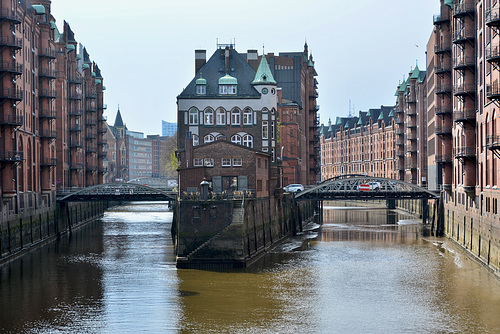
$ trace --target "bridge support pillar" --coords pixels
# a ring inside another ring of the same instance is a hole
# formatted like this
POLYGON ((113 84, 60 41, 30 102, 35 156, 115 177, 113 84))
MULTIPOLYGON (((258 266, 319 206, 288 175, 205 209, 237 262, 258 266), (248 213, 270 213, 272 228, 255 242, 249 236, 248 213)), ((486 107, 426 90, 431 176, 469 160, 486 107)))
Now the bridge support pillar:
POLYGON ((395 209, 396 207, 396 200, 394 199, 390 199, 386 200, 386 205, 388 209, 395 209))

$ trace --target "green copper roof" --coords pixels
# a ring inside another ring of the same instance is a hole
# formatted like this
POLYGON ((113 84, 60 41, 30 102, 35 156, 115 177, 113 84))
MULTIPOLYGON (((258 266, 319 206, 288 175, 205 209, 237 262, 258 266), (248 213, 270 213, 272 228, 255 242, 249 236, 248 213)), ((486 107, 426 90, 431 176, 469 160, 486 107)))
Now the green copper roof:
POLYGON ((57 27, 54 21, 50 21, 50 25, 52 30, 57 29, 57 27))
POLYGON ((328 130, 329 132, 333 132, 333 130, 332 125, 330 125, 328 130))
POLYGON ((202 78, 201 75, 200 76, 196 81, 196 85, 207 85, 207 83, 206 79, 202 78))
POLYGON ((358 125, 362 125, 362 121, 361 117, 360 117, 357 123, 358 125))
POLYGON ((403 81, 399 87, 398 92, 405 92, 406 90, 406 81, 403 81))
POLYGON ((96 79, 95 81, 95 85, 98 85, 102 83, 103 82, 99 79, 96 79))
POLYGON ((419 79, 420 71, 418 67, 418 65, 416 65, 416 66, 412 73, 411 78, 412 79, 419 79))
POLYGON ((221 85, 237 85, 237 79, 233 77, 228 74, 226 74, 226 75, 220 78, 219 77, 218 84, 221 85))
POLYGON ((45 7, 42 5, 32 5, 32 6, 35 10, 37 15, 40 15, 45 14, 45 7))
POLYGON ((82 66, 83 70, 89 69, 90 67, 90 65, 88 64, 83 64, 82 66))
POLYGON ((371 112, 369 109, 366 115, 367 117, 371 117, 371 112))
POLYGON ((106 90, 106 86, 103 86, 102 89, 103 91, 106 90))
POLYGON ((337 125, 341 125, 342 123, 342 122, 341 118, 337 116, 336 121, 335 125, 336 124, 337 125))
POLYGON ((350 125, 349 127, 349 121, 347 120, 345 124, 344 128, 349 129, 350 125))
POLYGON ((309 59, 308 64, 309 67, 314 67, 314 65, 311 59, 309 59))
POLYGON ((270 84, 275 85, 277 84, 273 76, 266 59, 263 55, 261 61, 258 68, 256 73, 254 79, 251 84, 253 85, 262 84, 270 84))
POLYGON ((391 110, 388 116, 390 117, 394 117, 394 113, 393 110, 391 110))
POLYGON ((324 126, 322 126, 320 130, 320 134, 324 134, 324 126))
POLYGON ((449 6, 453 8, 454 2, 456 1, 452 0, 445 0, 444 3, 444 4, 449 6))
POLYGON ((379 114, 378 120, 383 120, 384 119, 383 115, 383 111, 381 111, 380 116, 379 114))
POLYGON ((96 73, 94 72, 92 72, 91 75, 92 77, 96 77, 96 73))
POLYGON ((77 54, 76 58, 77 60, 81 60, 82 59, 82 55, 81 54, 77 54))
POLYGON ((67 50, 67 54, 68 53, 75 50, 75 45, 71 44, 67 44, 66 46, 67 50))

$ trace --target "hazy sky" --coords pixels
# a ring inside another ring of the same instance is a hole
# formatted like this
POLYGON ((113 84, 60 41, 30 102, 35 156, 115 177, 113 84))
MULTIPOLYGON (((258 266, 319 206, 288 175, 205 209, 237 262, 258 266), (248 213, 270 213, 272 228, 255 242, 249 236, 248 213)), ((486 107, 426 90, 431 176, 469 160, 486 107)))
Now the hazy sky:
POLYGON ((433 29, 432 15, 439 12, 439 0, 269 0, 265 1, 189 0, 180 1, 164 0, 133 1, 129 0, 88 0, 84 1, 52 0, 52 12, 61 31, 65 19, 75 33, 76 40, 86 46, 92 60, 98 64, 104 77, 106 112, 109 124, 113 125, 119 104, 123 119, 129 129, 150 134, 161 134, 161 120, 176 122, 176 97, 194 76, 194 49, 206 49, 208 59, 215 50, 217 38, 220 44, 235 41, 237 51, 242 53, 250 49, 258 49, 260 55, 264 44, 266 53, 302 51, 306 40, 316 63, 321 121, 325 123, 331 118, 349 115, 349 98, 356 114, 360 110, 395 104, 395 88, 417 61, 420 69, 425 71, 425 56, 426 46, 433 29))

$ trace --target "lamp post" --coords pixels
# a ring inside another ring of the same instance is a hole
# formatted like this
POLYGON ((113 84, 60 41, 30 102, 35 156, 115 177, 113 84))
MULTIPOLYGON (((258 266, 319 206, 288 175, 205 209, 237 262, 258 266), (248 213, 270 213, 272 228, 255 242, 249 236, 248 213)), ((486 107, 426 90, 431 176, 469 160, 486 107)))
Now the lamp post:
POLYGON ((281 160, 280 177, 281 188, 283 188, 283 154, 284 146, 281 146, 281 152, 280 156, 281 160))

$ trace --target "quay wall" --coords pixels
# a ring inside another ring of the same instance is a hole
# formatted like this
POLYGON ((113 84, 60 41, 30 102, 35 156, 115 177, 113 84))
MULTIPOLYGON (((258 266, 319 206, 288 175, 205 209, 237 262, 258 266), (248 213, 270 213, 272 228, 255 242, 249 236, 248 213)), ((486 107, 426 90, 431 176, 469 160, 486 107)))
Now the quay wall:
POLYGON ((296 202, 291 196, 286 195, 279 197, 255 198, 232 200, 179 200, 174 211, 173 237, 176 245, 177 267, 182 268, 211 269, 226 269, 245 267, 250 265, 268 250, 284 239, 302 230, 303 223, 314 218, 314 203, 310 201, 296 202))
POLYGON ((55 192, 40 194, 32 193, 20 194, 11 200, 0 203, 0 263, 7 261, 22 254, 32 248, 59 237, 76 229, 87 223, 103 216, 107 204, 102 202, 89 202, 57 203, 55 192))

